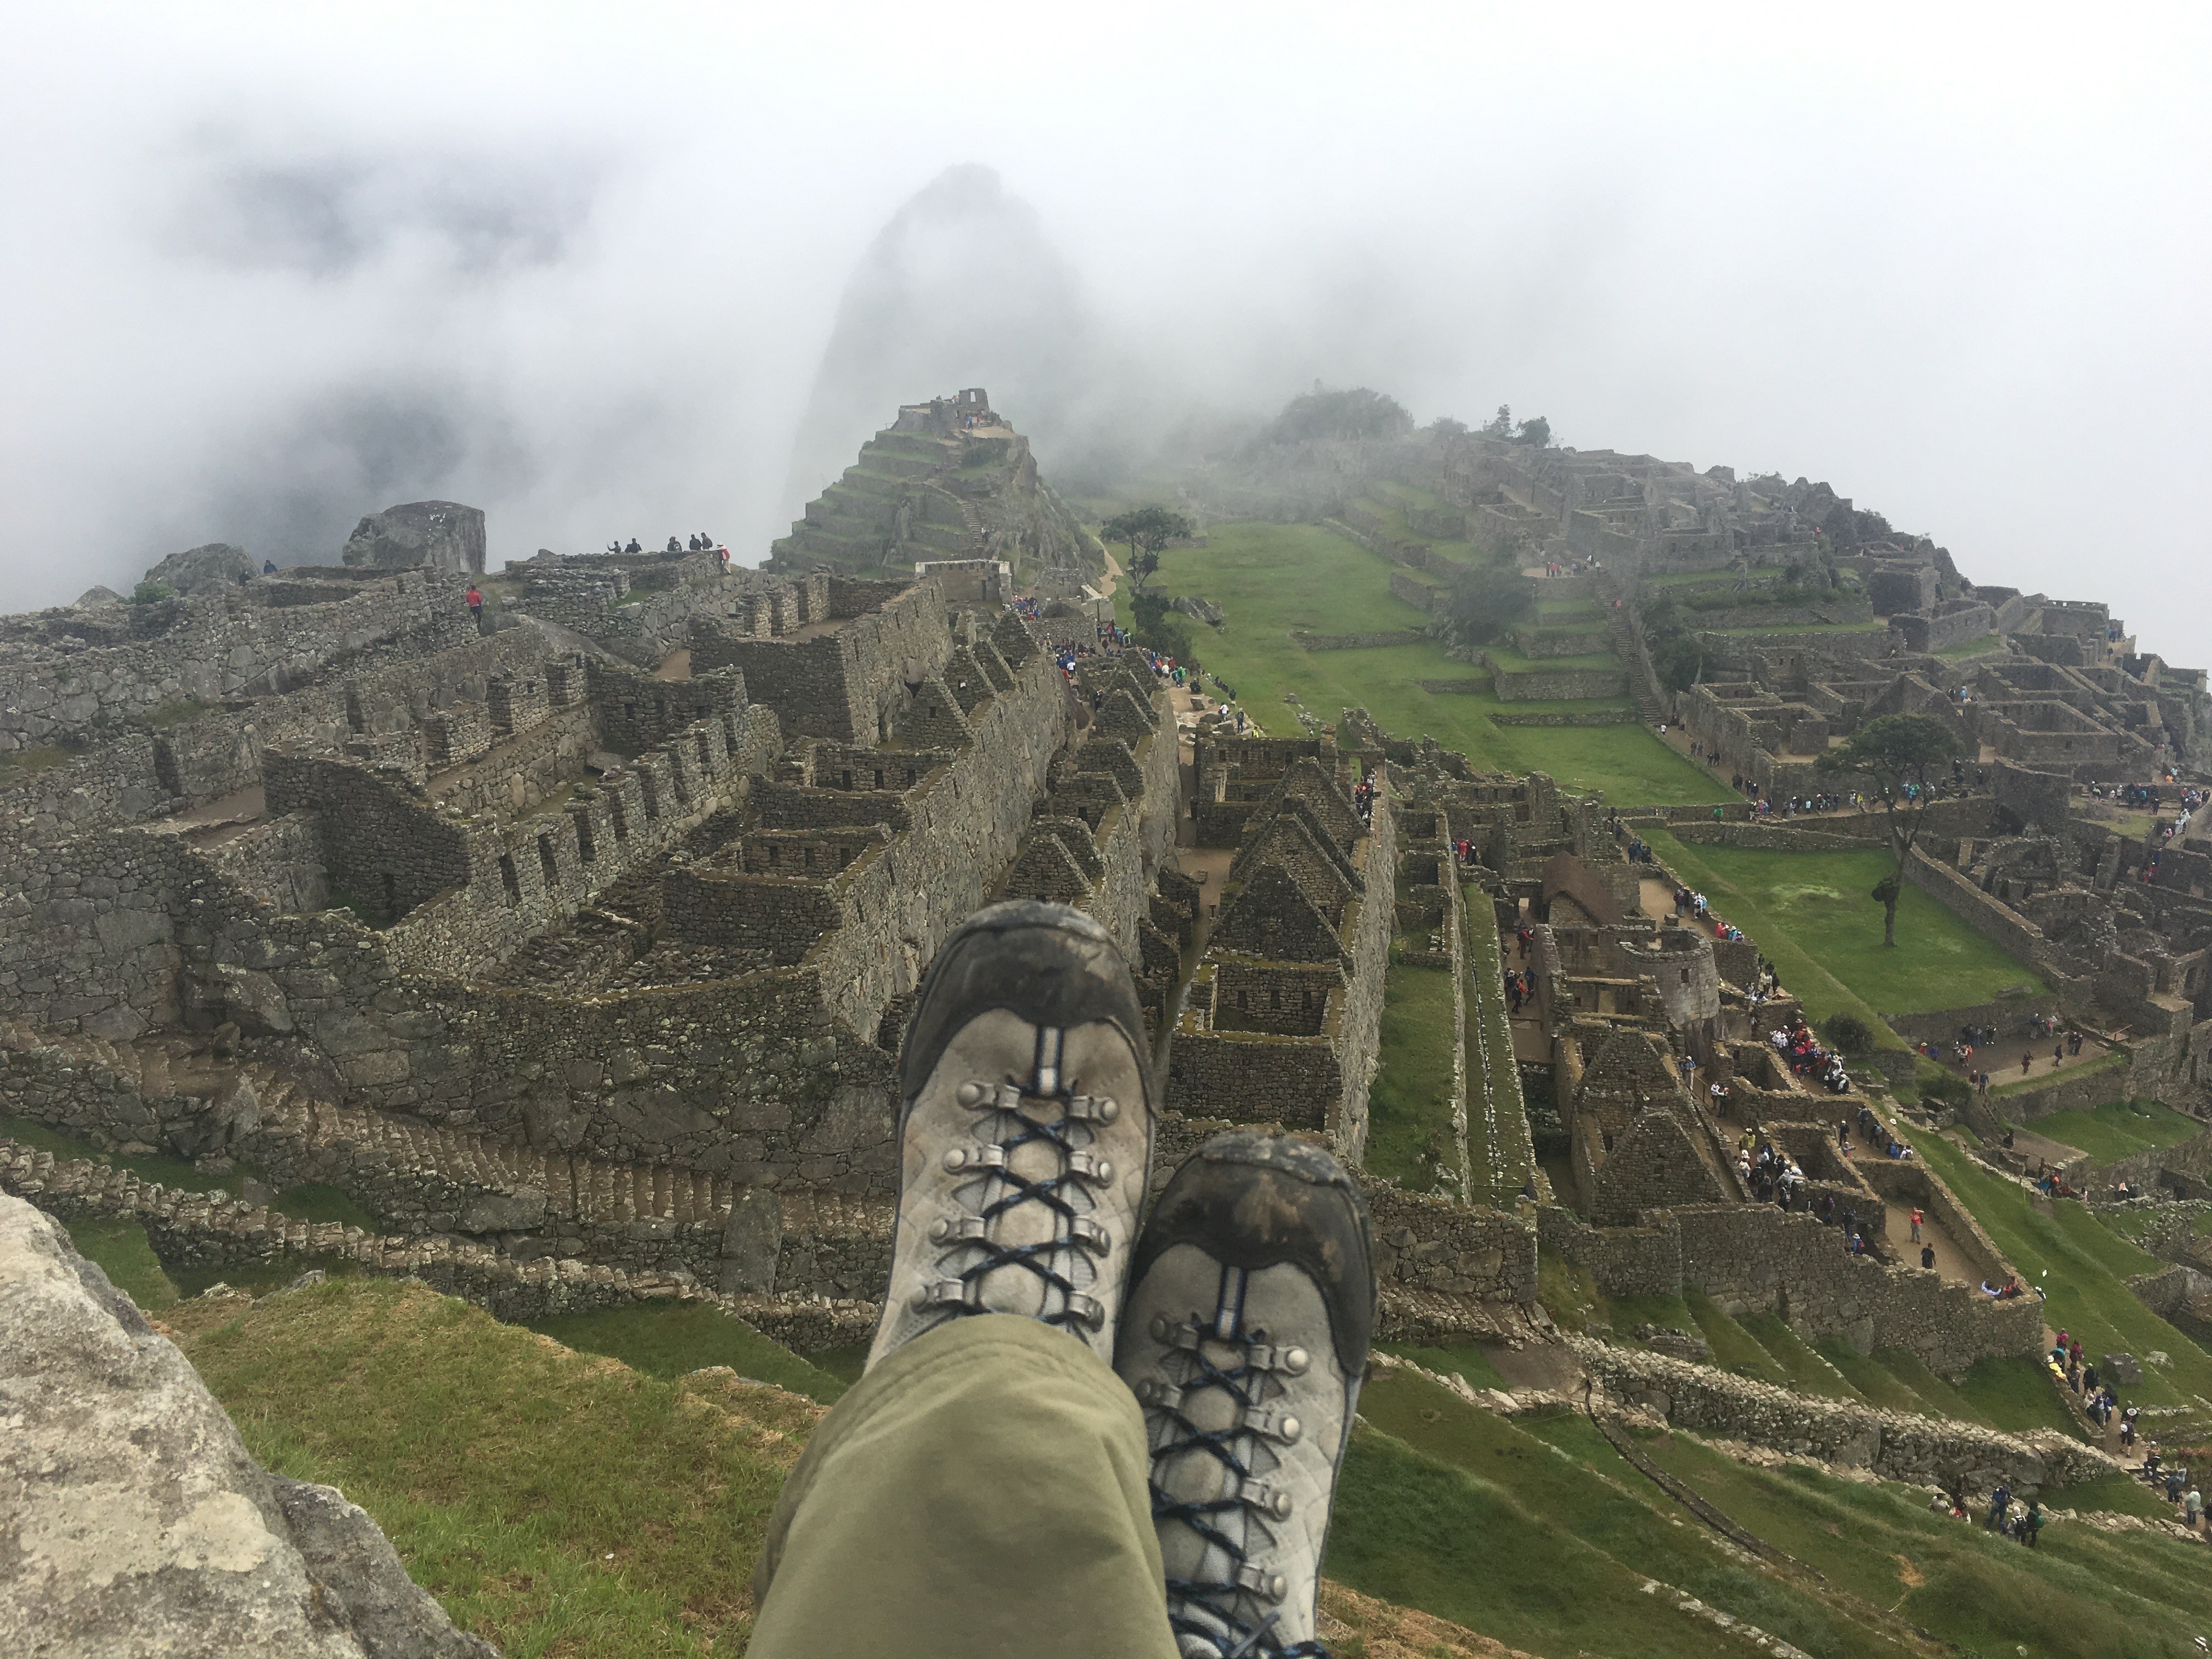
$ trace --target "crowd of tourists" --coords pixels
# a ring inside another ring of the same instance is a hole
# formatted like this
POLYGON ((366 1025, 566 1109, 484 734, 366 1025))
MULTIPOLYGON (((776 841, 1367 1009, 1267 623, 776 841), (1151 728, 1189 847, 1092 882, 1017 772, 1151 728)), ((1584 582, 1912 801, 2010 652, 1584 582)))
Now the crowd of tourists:
POLYGON ((1685 887, 1675 889, 1673 896, 1674 911, 1677 917, 1691 920, 1711 927, 1714 939, 1733 942, 1745 942, 1746 937, 1741 931, 1711 912, 1706 896, 1685 887))
POLYGON ((1820 1042, 1805 1020, 1801 1012, 1793 1015, 1787 1026, 1771 1030, 1767 1040, 1796 1076, 1838 1094, 1849 1091, 1850 1083, 1842 1058, 1820 1042))

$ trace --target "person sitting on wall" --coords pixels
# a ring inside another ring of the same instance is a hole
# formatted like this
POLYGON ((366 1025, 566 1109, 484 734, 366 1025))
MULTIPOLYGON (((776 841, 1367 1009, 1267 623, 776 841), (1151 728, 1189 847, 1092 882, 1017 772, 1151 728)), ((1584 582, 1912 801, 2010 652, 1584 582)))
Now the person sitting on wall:
POLYGON ((621 550, 629 555, 636 555, 643 551, 640 544, 634 536, 629 542, 627 546, 621 550))

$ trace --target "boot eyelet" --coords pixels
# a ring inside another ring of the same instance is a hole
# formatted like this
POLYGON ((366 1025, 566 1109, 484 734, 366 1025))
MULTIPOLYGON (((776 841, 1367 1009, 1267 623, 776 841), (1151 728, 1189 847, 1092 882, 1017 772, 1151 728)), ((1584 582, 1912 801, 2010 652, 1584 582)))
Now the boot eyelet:
POLYGON ((1278 1491, 1268 1505, 1269 1513, 1279 1522, 1287 1520, 1294 1508, 1293 1501, 1288 1492, 1278 1491))
POLYGON ((1151 1322, 1150 1331, 1153 1340, 1164 1345, 1170 1341, 1174 1333, 1173 1323, 1165 1314, 1156 1314, 1151 1322))
POLYGON ((1281 1357, 1281 1369, 1288 1375, 1294 1376, 1304 1375, 1310 1364, 1310 1356, 1307 1350, 1293 1346, 1284 1351, 1281 1357))
POLYGON ((1303 1426, 1301 1420, 1294 1416, 1285 1416, 1280 1421, 1279 1431, 1279 1437, 1285 1444, 1295 1443, 1302 1437, 1303 1426))
POLYGON ((949 1171, 957 1171, 964 1168, 969 1162, 969 1155, 968 1150, 963 1147, 954 1147, 945 1152, 942 1162, 945 1169, 949 1171))
POLYGON ((979 1082, 972 1081, 960 1085, 956 1092, 956 1101, 963 1107, 974 1107, 982 1101, 988 1091, 986 1085, 979 1082))

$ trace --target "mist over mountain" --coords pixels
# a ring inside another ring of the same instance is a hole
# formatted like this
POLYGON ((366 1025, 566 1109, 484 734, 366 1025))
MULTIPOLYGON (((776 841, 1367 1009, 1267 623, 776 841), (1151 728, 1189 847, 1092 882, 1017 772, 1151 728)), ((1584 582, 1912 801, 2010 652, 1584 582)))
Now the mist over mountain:
POLYGON ((1048 474, 1059 483, 1079 482, 1125 460, 1132 449, 1132 410, 1141 397, 1139 373, 1088 296, 1079 274, 1048 239, 1035 208, 1007 192, 993 168, 965 163, 949 167, 900 207, 867 247, 846 284, 796 439, 784 498, 793 513, 848 465, 861 443, 890 422, 899 404, 977 385, 1032 442, 1048 474))

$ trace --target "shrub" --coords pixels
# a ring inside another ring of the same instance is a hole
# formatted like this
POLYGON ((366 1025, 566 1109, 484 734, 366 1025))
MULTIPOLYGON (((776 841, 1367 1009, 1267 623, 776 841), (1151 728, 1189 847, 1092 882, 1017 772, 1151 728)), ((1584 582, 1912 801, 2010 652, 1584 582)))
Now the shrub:
POLYGON ((1529 582, 1514 570, 1498 567, 1482 567, 1470 570, 1455 580, 1449 599, 1449 614, 1471 643, 1487 642, 1534 612, 1534 602, 1529 582))
POLYGON ((148 580, 138 582, 131 597, 130 603, 141 605, 154 605, 176 597, 176 590, 165 584, 148 580))
POLYGON ((1863 1059, 1873 1053, 1875 1047, 1875 1033, 1863 1020, 1849 1012, 1840 1012, 1830 1016, 1821 1025, 1821 1030, 1831 1046, 1847 1059, 1863 1059))

